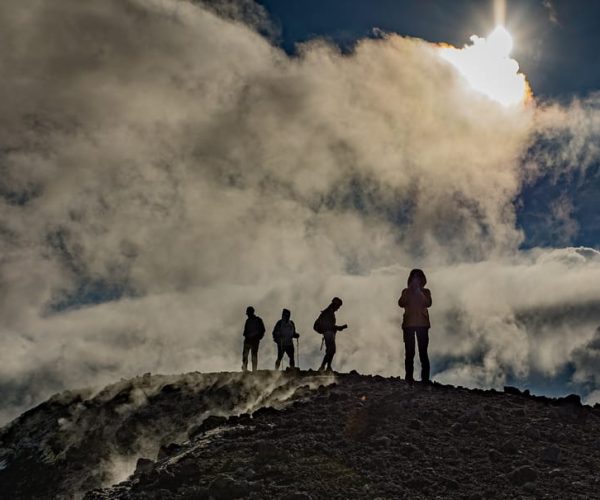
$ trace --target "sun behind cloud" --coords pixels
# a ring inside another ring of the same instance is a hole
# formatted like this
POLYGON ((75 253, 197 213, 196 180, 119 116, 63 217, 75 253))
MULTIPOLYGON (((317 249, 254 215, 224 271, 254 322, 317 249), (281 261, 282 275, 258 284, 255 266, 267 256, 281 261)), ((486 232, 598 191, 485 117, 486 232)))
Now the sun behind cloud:
POLYGON ((467 81, 473 89, 506 106, 515 105, 525 102, 530 93, 530 89, 525 77, 519 70, 519 63, 510 57, 513 46, 512 36, 503 26, 497 26, 493 32, 485 39, 476 35, 471 36, 472 45, 467 45, 461 49, 445 46, 440 49, 442 57, 454 65, 467 81))

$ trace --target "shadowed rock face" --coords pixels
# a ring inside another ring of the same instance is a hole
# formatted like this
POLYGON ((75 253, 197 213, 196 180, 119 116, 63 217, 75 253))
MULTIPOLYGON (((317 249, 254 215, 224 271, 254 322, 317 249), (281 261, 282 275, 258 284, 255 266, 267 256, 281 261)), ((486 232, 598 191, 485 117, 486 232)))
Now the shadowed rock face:
POLYGON ((149 374, 114 384, 95 394, 90 390, 61 393, 26 413, 0 431, 0 490, 3 498, 53 498, 57 496, 80 497, 88 490, 113 484, 126 478, 135 470, 137 460, 142 457, 156 459, 173 453, 186 440, 205 433, 239 414, 247 414, 266 406, 278 408, 306 395, 314 388, 331 383, 334 377, 294 376, 286 373, 265 371, 245 376, 239 373, 191 374, 172 376, 153 376, 149 374))
POLYGON ((2 442, 6 464, 0 475, 0 486, 11 488, 12 497, 86 494, 85 499, 132 498, 192 498, 196 499, 271 498, 295 499, 322 498, 430 498, 590 497, 600 488, 596 472, 600 466, 600 409, 582 406, 576 396, 559 399, 537 398, 508 387, 504 393, 442 386, 409 386, 401 380, 350 374, 322 378, 311 372, 294 373, 262 372, 254 375, 224 374, 148 377, 116 384, 90 399, 71 394, 71 402, 52 400, 24 415, 3 431, 2 442), (105 465, 135 449, 121 477, 124 482, 100 489, 98 483, 116 483, 120 478, 105 465), (133 387, 151 387, 147 400, 139 400, 135 409, 124 410, 123 405, 131 404, 133 387), (85 406, 63 430, 52 428, 52 423, 79 405, 85 406), (47 480, 28 480, 35 476, 24 466, 35 466, 35 473, 47 480), (153 441, 152 453, 142 453, 144 442, 153 441), (67 432, 79 436, 79 444, 65 437, 67 432), (56 441, 62 443, 62 452, 51 447, 56 441))

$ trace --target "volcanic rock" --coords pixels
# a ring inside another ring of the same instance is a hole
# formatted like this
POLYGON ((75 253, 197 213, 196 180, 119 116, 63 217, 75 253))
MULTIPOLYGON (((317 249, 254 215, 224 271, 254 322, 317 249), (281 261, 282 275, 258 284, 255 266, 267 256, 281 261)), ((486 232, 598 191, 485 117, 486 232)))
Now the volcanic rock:
POLYGON ((519 486, 536 480, 538 476, 538 471, 531 467, 527 466, 523 466, 513 470, 508 476, 511 482, 516 485, 519 486))
POLYGON ((46 403, 26 413, 0 431, 0 488, 2 498, 64 498, 83 497, 87 500, 189 499, 230 498, 305 500, 327 498, 431 499, 436 498, 492 499, 532 497, 547 498, 594 498, 600 484, 595 473, 600 467, 600 412, 569 397, 558 400, 528 395, 526 391, 500 392, 406 383, 402 379, 296 371, 247 374, 190 374, 169 377, 149 376, 118 383, 95 395, 73 394, 46 403))
POLYGON ((547 463, 556 464, 560 463, 561 459, 561 451, 559 447, 555 445, 552 445, 545 448, 542 452, 542 460, 547 463))

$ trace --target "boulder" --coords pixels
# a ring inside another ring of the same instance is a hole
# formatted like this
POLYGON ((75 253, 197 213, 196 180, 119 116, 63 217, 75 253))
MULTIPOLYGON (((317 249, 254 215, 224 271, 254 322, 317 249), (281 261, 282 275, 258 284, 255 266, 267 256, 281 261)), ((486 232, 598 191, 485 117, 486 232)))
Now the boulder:
POLYGON ((488 451, 488 455, 491 462, 495 464, 502 460, 502 454, 496 450, 495 449, 491 449, 488 451))
POLYGON ((538 440, 541 438, 541 434, 539 430, 535 427, 533 426, 530 426, 526 427, 525 432, 526 436, 533 440, 538 440))
POLYGON ((146 458, 138 458, 134 475, 138 476, 137 475, 149 473, 152 469, 154 465, 154 461, 146 458))
POLYGON ((570 394, 565 397, 557 399, 557 404, 560 406, 565 406, 569 405, 579 407, 581 406, 581 398, 579 395, 575 394, 570 394))
POLYGON ((392 440, 387 436, 380 436, 374 439, 374 445, 380 448, 387 448, 391 446, 392 442, 392 440))
POLYGON ((247 481, 237 480, 226 474, 219 474, 210 484, 208 490, 210 496, 217 500, 231 500, 247 496, 251 490, 250 485, 247 481))
POLYGON ((507 441, 501 446, 501 450, 505 453, 510 454, 512 455, 517 453, 519 449, 519 448, 516 441, 512 439, 511 439, 507 441))
POLYGON ((460 423, 456 422, 455 421, 450 427, 451 432, 455 433, 459 433, 462 429, 462 425, 460 423))
POLYGON ((504 386, 504 393, 514 395, 521 395, 521 391, 517 388, 512 386, 504 386))
POLYGON ((480 406, 476 406, 469 409, 462 414, 458 419, 461 423, 479 422, 484 419, 484 414, 483 410, 480 406))
POLYGON ((556 464, 560 463, 561 459, 561 451, 559 447, 555 445, 552 445, 545 448, 542 452, 542 457, 541 457, 543 461, 552 464, 556 464))
POLYGON ((406 486, 407 486, 411 489, 421 490, 426 487, 430 484, 425 478, 419 476, 415 476, 411 478, 406 482, 406 486))
POLYGON ((419 430, 423 428, 423 423, 422 421, 417 419, 414 419, 409 422, 409 426, 410 428, 415 430, 419 430))
POLYGON ((508 478, 512 484, 517 486, 521 486, 527 483, 533 482, 537 479, 538 475, 538 471, 530 466, 522 466, 515 469, 508 474, 508 478))
POLYGON ((401 454, 405 456, 410 457, 419 453, 419 451, 417 447, 410 443, 406 442, 399 444, 398 450, 401 454))
POLYGON ((170 444, 162 445, 159 449, 158 455, 157 459, 160 460, 177 455, 179 453, 184 449, 183 445, 176 443, 168 443, 170 444))

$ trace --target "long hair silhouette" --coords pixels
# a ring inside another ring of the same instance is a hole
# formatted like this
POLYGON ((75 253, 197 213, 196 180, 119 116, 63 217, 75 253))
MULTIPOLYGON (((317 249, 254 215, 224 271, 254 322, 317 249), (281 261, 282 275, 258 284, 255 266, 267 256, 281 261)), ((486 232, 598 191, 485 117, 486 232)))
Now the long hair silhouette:
POLYGON ((409 274, 407 281, 407 286, 410 285, 411 281, 415 278, 420 278, 424 286, 426 285, 427 281, 425 274, 421 269, 412 269, 409 274))

